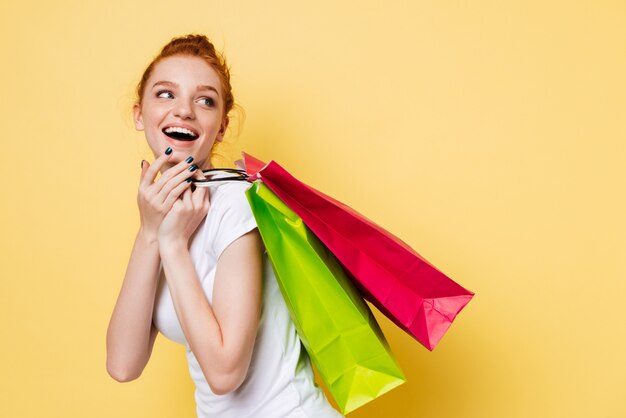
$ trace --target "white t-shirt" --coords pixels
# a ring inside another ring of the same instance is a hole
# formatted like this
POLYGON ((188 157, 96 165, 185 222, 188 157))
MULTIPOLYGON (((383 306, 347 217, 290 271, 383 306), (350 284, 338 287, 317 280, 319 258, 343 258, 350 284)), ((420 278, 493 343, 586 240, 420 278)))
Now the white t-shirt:
MULTIPOLYGON (((309 358, 300 341, 277 283, 268 256, 264 253, 263 295, 261 315, 251 362, 246 379, 238 389, 226 395, 216 395, 212 392, 196 359, 187 342, 176 314, 166 281, 161 276, 155 302, 153 320, 159 331, 169 339, 185 345, 190 374, 196 386, 195 395, 197 417, 243 418, 248 417, 272 418, 301 417, 342 417, 329 403, 323 392, 315 383, 309 358)), ((225 182, 211 188, 211 206, 191 242, 190 254, 208 300, 211 304, 217 261, 223 250, 232 242, 257 226, 245 194, 250 184, 242 182, 225 182)))

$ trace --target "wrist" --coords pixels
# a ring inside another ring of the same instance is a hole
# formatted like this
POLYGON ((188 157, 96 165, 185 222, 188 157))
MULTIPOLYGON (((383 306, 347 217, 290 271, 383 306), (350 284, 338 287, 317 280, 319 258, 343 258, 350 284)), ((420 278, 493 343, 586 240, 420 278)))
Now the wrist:
POLYGON ((187 243, 183 240, 175 239, 159 239, 158 243, 160 252, 162 257, 166 257, 172 254, 178 254, 188 251, 187 243))
POLYGON ((151 245, 158 245, 158 235, 156 231, 151 231, 146 229, 142 227, 140 227, 138 232, 137 235, 137 239, 140 240, 146 244, 151 245))

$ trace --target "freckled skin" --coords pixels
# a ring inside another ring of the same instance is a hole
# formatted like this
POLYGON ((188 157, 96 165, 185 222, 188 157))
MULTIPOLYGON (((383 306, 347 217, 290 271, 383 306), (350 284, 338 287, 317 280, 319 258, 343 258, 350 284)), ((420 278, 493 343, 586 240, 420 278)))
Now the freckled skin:
POLYGON ((201 58, 189 56, 173 56, 164 59, 157 64, 146 84, 141 106, 135 105, 133 109, 136 130, 144 131, 148 143, 156 159, 168 147, 172 147, 173 153, 169 160, 161 169, 161 173, 190 156, 194 157, 194 161, 202 170, 210 167, 210 152, 215 142, 223 140, 224 134, 228 124, 228 118, 224 116, 223 89, 218 75, 212 67, 201 58), (163 127, 170 125, 188 125, 200 135, 197 139, 173 144, 162 131, 163 127), (211 86, 218 90, 197 89, 199 85, 211 86), (153 85, 160 81, 166 81, 177 85, 163 84, 153 85))

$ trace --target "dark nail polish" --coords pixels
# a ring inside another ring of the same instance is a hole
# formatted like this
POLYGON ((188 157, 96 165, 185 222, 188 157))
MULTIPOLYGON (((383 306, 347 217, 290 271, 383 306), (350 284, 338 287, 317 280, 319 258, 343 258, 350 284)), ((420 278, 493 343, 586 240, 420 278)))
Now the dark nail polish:
POLYGON ((193 157, 191 156, 189 156, 186 160, 187 163, 191 163, 193 161, 193 157))
POLYGON ((168 147, 165 152, 166 155, 170 155, 172 152, 172 148, 170 147, 168 147))
POLYGON ((191 172, 195 171, 198 167, 196 164, 192 164, 194 165, 190 166, 189 171, 191 172))
POLYGON ((192 177, 190 177, 185 180, 185 181, 189 183, 192 181, 192 177))
POLYGON ((140 162, 140 167, 143 168, 143 164, 145 160, 142 159, 141 164, 140 162))

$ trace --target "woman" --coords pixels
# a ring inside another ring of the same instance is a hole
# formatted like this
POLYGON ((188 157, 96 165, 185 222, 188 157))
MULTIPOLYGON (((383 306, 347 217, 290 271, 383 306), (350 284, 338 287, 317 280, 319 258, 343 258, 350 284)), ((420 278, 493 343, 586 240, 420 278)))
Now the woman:
POLYGON ((301 345, 272 271, 245 195, 248 184, 228 181, 211 188, 191 188, 191 178, 204 178, 202 170, 210 167, 210 158, 214 144, 223 140, 234 102, 226 62, 204 35, 188 35, 171 40, 148 67, 137 88, 137 101, 133 108, 135 127, 143 132, 156 160, 151 165, 143 161, 137 200, 141 221, 124 280, 107 332, 107 370, 114 379, 123 382, 138 378, 147 364, 158 332, 185 346, 190 373, 196 385, 195 398, 198 417, 335 417, 341 415, 332 408, 314 381, 310 361, 301 345), (157 171, 162 174, 155 182, 157 171))

